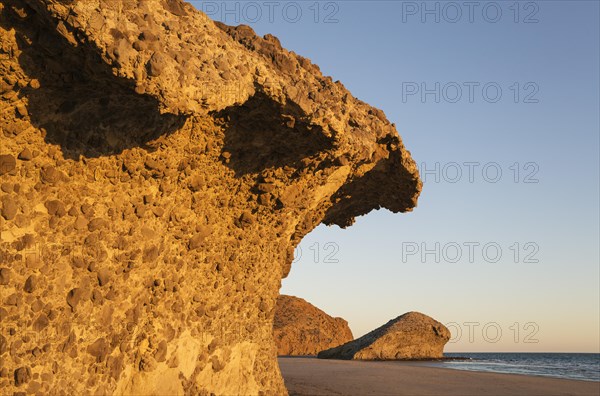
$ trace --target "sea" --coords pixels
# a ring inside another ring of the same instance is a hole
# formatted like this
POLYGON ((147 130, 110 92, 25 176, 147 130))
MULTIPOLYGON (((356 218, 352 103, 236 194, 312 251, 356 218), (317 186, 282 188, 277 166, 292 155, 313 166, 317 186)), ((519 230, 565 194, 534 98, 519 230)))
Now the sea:
POLYGON ((445 353, 444 356, 452 360, 429 362, 428 365, 452 369, 501 373, 520 374, 590 381, 600 381, 600 354, 594 353, 445 353))

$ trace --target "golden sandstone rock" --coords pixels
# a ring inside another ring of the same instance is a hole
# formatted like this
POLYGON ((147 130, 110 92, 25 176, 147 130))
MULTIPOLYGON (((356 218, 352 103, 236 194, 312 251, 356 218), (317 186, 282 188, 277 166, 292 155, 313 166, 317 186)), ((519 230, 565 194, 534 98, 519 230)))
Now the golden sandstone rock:
POLYGON ((332 317, 313 305, 302 299, 294 296, 280 295, 277 300, 275 311, 273 330, 278 355, 291 355, 300 356, 317 355, 320 351, 341 345, 354 339, 346 320, 338 317, 332 317))
POLYGON ((0 177, 2 205, 0 255, 1 336, 0 341, 0 387, 3 393, 52 394, 285 394, 272 333, 273 311, 282 279, 289 272, 295 245, 320 223, 350 226, 355 217, 383 207, 398 213, 412 210, 421 189, 417 168, 396 131, 382 112, 352 97, 342 84, 324 76, 309 60, 283 49, 274 36, 257 37, 247 26, 231 27, 215 23, 190 5, 178 0, 1 0, 0 5, 0 177))
POLYGON ((426 315, 416 312, 409 312, 394 319, 361 337, 342 345, 318 353, 318 358, 352 360, 377 360, 432 359, 442 358, 444 345, 450 340, 451 335, 448 329, 441 323, 426 315))

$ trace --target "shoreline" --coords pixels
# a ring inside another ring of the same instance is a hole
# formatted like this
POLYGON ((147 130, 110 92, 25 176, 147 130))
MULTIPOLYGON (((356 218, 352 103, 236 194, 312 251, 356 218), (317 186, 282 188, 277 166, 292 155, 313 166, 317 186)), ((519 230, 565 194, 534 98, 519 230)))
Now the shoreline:
POLYGON ((490 372, 437 367, 424 364, 418 361, 361 361, 322 359, 307 357, 279 357, 278 361, 290 396, 319 395, 386 395, 435 396, 439 395, 458 396, 466 396, 486 394, 495 396, 548 395, 600 395, 600 382, 588 380, 568 379, 534 375, 490 372))
MULTIPOLYGON (((461 371, 473 373, 486 373, 504 375, 510 375, 540 378, 545 379, 553 379, 573 381, 578 381, 595 383, 600 384, 600 381, 595 380, 591 379, 579 378, 572 378, 540 374, 526 373, 504 372, 499 371, 483 370, 460 368, 455 368, 443 367, 431 365, 426 365, 427 361, 422 361, 423 364, 421 365, 415 364, 415 367, 428 367, 446 370, 457 371, 461 371)), ((412 361, 398 361, 401 363, 411 363, 412 361)), ((422 363, 418 361, 413 361, 413 363, 422 363)), ((435 363, 435 361, 431 361, 431 363, 435 363)))
MULTIPOLYGON (((469 361, 478 360, 468 357, 443 357, 441 358, 424 358, 390 359, 381 359, 365 360, 363 361, 380 362, 404 362, 408 363, 413 362, 417 363, 422 362, 435 362, 458 361, 469 361)), ((354 361, 351 359, 345 359, 323 358, 318 358, 317 355, 278 355, 278 358, 315 358, 321 360, 333 360, 350 361, 354 361)))

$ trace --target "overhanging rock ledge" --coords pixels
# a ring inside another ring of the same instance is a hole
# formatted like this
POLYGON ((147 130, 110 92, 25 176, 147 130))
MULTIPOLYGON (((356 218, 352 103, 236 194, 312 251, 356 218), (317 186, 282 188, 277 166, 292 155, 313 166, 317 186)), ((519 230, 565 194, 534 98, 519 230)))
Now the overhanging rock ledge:
POLYGON ((0 280, 2 327, 0 337, 0 387, 8 393, 47 394, 285 394, 272 335, 273 310, 282 279, 289 272, 295 245, 320 223, 350 226, 356 217, 380 208, 403 213, 415 207, 421 186, 417 168, 393 126, 381 111, 353 97, 340 83, 322 75, 318 67, 305 58, 285 50, 274 36, 257 37, 248 26, 231 27, 216 23, 187 3, 176 0, 132 1, 2 0, 0 7, 0 103, 1 253, 0 280))

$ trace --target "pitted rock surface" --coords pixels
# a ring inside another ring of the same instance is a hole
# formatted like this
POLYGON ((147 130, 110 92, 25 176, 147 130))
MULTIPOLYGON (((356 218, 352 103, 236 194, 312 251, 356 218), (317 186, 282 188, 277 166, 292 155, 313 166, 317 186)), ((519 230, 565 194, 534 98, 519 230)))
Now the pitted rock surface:
POLYGON ((393 126, 380 111, 353 97, 341 83, 324 76, 309 60, 282 48, 274 36, 257 37, 247 26, 229 27, 215 22, 180 0, 1 0, 0 5, 0 230, 0 314, 2 321, 0 344, 0 387, 5 393, 48 394, 286 394, 276 359, 277 351, 272 332, 274 309, 282 278, 288 275, 295 245, 320 223, 350 226, 356 217, 381 208, 403 213, 415 207, 421 188, 417 168, 393 126))

